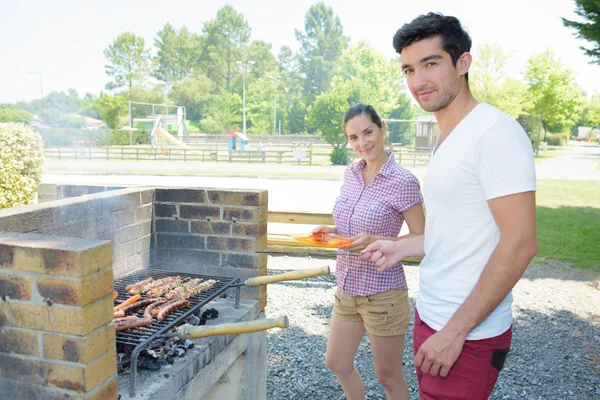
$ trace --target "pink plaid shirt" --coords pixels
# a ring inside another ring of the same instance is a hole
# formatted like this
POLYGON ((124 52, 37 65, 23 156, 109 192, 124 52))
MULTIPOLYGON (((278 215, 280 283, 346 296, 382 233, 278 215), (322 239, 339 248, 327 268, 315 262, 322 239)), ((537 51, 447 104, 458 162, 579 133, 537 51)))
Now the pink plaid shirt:
MULTIPOLYGON (((371 184, 365 188, 361 172, 366 164, 365 159, 350 165, 346 169, 340 195, 336 200, 332 214, 338 234, 352 236, 365 232, 378 236, 393 237, 398 236, 404 221, 403 212, 423 202, 419 182, 413 174, 396 163, 392 154, 388 153, 389 157, 376 176, 371 184)), ((393 289, 407 289, 405 274, 401 262, 382 272, 377 272, 375 264, 369 261, 362 261, 357 257, 337 256, 336 277, 339 291, 343 294, 351 296, 367 296, 393 289)))

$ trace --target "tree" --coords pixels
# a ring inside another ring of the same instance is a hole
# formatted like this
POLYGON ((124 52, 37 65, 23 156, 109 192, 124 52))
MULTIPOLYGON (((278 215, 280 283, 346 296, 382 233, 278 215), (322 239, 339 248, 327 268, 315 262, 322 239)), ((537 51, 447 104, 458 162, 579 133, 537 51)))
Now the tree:
POLYGON ((272 44, 261 41, 253 41, 247 49, 247 59, 255 62, 250 72, 254 77, 259 78, 268 75, 278 74, 278 65, 276 57, 272 54, 271 50, 272 44))
POLYGON ((120 117, 127 115, 128 109, 127 99, 125 98, 123 94, 112 96, 101 92, 100 96, 96 101, 94 106, 101 116, 108 127, 113 129, 118 128, 120 117))
POLYGON ((592 128, 600 128, 600 96, 594 95, 585 105, 584 110, 582 114, 582 126, 586 126, 592 128))
MULTIPOLYGON (((390 139, 389 138, 390 143, 398 143, 405 146, 413 143, 416 132, 415 126, 411 123, 401 122, 391 122, 387 124, 387 128, 390 139)), ((414 118, 413 106, 410 99, 405 95, 399 97, 399 103, 397 107, 391 111, 388 118, 398 120, 410 120, 414 118)))
POLYGON ((170 87, 176 82, 193 76, 199 66, 201 50, 201 39, 199 35, 190 32, 184 27, 177 31, 168 23, 158 33, 153 43, 157 49, 157 55, 155 59, 157 66, 154 75, 157 79, 166 83, 170 87))
POLYGON ((473 94, 477 100, 488 103, 500 109, 515 118, 522 114, 525 103, 525 87, 519 80, 512 78, 507 75, 509 68, 510 55, 503 50, 498 44, 492 44, 484 43, 474 51, 473 63, 469 75, 469 86, 473 94))
POLYGON ((4 108, 0 108, 0 123, 7 122, 20 122, 28 125, 33 119, 33 115, 29 111, 22 109, 4 108))
POLYGON ((247 46, 250 39, 251 29, 246 19, 231 6, 227 5, 218 11, 215 19, 205 23, 203 29, 201 60, 202 71, 215 83, 217 90, 221 90, 230 91, 233 79, 240 74, 235 61, 249 61, 243 51, 247 46))
POLYGON ((305 120, 306 112, 306 107, 303 96, 303 80, 300 73, 299 60, 298 56, 287 46, 282 46, 277 58, 280 74, 280 82, 278 86, 278 112, 281 107, 283 109, 279 118, 282 122, 282 133, 293 133, 297 134, 306 132, 305 120))
POLYGON ((119 35, 108 48, 103 51, 109 63, 105 68, 106 74, 114 80, 105 86, 109 90, 119 89, 125 86, 129 91, 135 83, 142 83, 149 74, 150 68, 150 52, 145 47, 145 43, 144 39, 129 32, 126 32, 119 35))
POLYGON ((242 98, 236 93, 223 92, 214 96, 209 106, 207 115, 201 122, 201 127, 203 131, 211 133, 227 132, 236 129, 241 125, 242 113, 242 98))
POLYGON ((335 149, 345 148, 347 145, 347 139, 342 127, 344 112, 348 109, 350 104, 349 99, 353 98, 355 94, 353 88, 349 85, 340 85, 334 89, 319 95, 308 111, 307 116, 307 125, 318 133, 323 135, 326 141, 335 149))
POLYGON ((269 77, 265 76, 254 80, 247 86, 246 101, 247 125, 247 131, 250 133, 265 134, 273 131, 273 84, 269 81, 269 77))
POLYGON ((593 48, 580 47, 586 55, 592 58, 591 63, 600 65, 600 1, 596 0, 575 0, 576 6, 575 13, 582 18, 583 18, 584 22, 573 21, 562 18, 564 26, 577 30, 576 36, 581 39, 591 42, 593 48))
POLYGON ((343 29, 339 17, 335 16, 331 7, 326 6, 322 1, 310 7, 305 17, 305 32, 295 31, 296 38, 301 43, 300 54, 300 68, 305 78, 304 93, 307 97, 307 103, 311 103, 317 95, 326 91, 329 87, 333 72, 339 58, 347 46, 348 38, 343 35, 343 29))
MULTIPOLYGON (((551 50, 547 50, 542 53, 533 56, 528 60, 525 75, 525 81, 527 85, 528 110, 531 115, 539 118, 545 141, 547 132, 565 132, 573 126, 579 117, 581 101, 581 89, 575 85, 573 74, 554 54, 551 50)), ((539 147, 539 138, 536 145, 539 147)))
POLYGON ((204 75, 199 75, 195 77, 182 80, 175 83, 169 97, 178 105, 185 106, 187 119, 199 122, 203 116, 209 103, 212 98, 212 92, 215 85, 204 75))
POLYGON ((370 104, 374 107, 382 118, 387 117, 391 111, 397 108, 401 97, 406 98, 402 88, 402 80, 397 63, 387 60, 383 54, 376 51, 367 41, 359 41, 343 53, 340 59, 336 77, 332 82, 332 86, 339 84, 340 82, 347 83, 351 82, 356 88, 360 85, 359 98, 354 101, 370 104))

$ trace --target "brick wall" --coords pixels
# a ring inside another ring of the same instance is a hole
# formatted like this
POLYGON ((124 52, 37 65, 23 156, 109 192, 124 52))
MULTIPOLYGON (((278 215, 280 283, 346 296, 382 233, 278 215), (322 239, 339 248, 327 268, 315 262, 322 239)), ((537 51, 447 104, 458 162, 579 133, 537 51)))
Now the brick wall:
POLYGON ((117 186, 87 185, 58 184, 45 184, 43 183, 38 186, 37 196, 38 194, 38 202, 41 203, 60 199, 69 198, 92 194, 113 190, 123 189, 125 187, 117 186))
POLYGON ((112 300, 113 282, 111 245, 108 241, 91 240, 34 234, 0 233, 0 397, 8 399, 30 400, 37 399, 116 399, 118 395, 116 368, 115 330, 112 322, 112 300))
MULTIPOLYGON (((37 233, 47 235, 56 235, 83 238, 110 240, 113 244, 113 266, 115 277, 140 268, 147 268, 150 263, 151 230, 153 189, 145 188, 131 188, 127 189, 104 191, 82 197, 65 198, 60 200, 0 210, 0 231, 23 233, 37 233)), ((93 187, 84 187, 78 190, 76 186, 62 185, 54 187, 61 196, 75 196, 82 192, 94 191, 93 187)))
MULTIPOLYGON (((244 280, 251 277, 267 274, 267 255, 254 253, 267 247, 268 192, 263 190, 205 189, 195 189, 179 188, 175 189, 155 188, 153 247, 155 268, 194 273, 232 277, 238 277, 244 280)), ((266 304, 266 286, 255 288, 243 288, 242 297, 261 299, 261 310, 266 304)))

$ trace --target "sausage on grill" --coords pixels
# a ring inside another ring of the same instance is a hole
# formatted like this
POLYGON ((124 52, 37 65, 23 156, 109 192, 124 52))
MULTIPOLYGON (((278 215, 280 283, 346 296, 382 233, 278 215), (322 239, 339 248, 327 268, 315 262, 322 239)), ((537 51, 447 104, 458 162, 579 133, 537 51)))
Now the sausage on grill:
POLYGON ((138 301, 127 306, 121 309, 123 310, 125 314, 132 312, 156 302, 160 300, 156 298, 149 298, 151 299, 146 299, 138 301))
POLYGON ((160 305, 155 308, 151 309, 151 316, 156 317, 161 309, 164 307, 180 299, 170 299, 172 300, 167 300, 165 301, 160 305))
POLYGON ((167 302, 166 300, 156 299, 157 301, 147 306, 144 311, 144 318, 152 318, 153 314, 152 313, 155 309, 163 305, 167 302))
POLYGON ((188 307, 191 303, 187 300, 178 300, 161 308, 156 318, 160 321, 164 320, 166 318, 167 314, 178 309, 188 307))
POLYGON ((153 323, 153 319, 143 318, 138 318, 136 319, 127 319, 115 322, 115 327, 117 332, 129 329, 147 326, 151 325, 153 323))

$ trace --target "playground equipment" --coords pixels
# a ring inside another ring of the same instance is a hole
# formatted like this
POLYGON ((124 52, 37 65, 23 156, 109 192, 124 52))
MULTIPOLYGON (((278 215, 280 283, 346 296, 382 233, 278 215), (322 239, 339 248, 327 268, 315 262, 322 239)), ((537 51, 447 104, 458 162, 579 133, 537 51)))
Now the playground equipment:
POLYGON ((236 150, 237 148, 237 140, 239 137, 240 141, 240 150, 251 150, 251 146, 250 146, 248 137, 244 134, 240 132, 234 132, 229 136, 228 141, 228 149, 229 151, 236 150))
POLYGON ((136 102, 129 102, 129 110, 130 132, 135 129, 151 129, 149 136, 149 141, 153 149, 165 149, 172 146, 184 149, 191 148, 185 144, 189 139, 189 133, 185 122, 186 110, 184 106, 174 106, 170 105, 136 102), (134 114, 146 116, 143 118, 134 118, 134 114), (177 137, 173 136, 170 132, 177 131, 177 137), (137 127, 134 128, 134 122, 137 127))
POLYGON ((173 145, 179 148, 186 149, 190 149, 190 147, 182 141, 172 136, 166 129, 166 123, 164 123, 162 118, 156 117, 154 121, 154 125, 152 130, 149 135, 149 141, 153 149, 163 149, 167 148, 169 144, 173 145))

